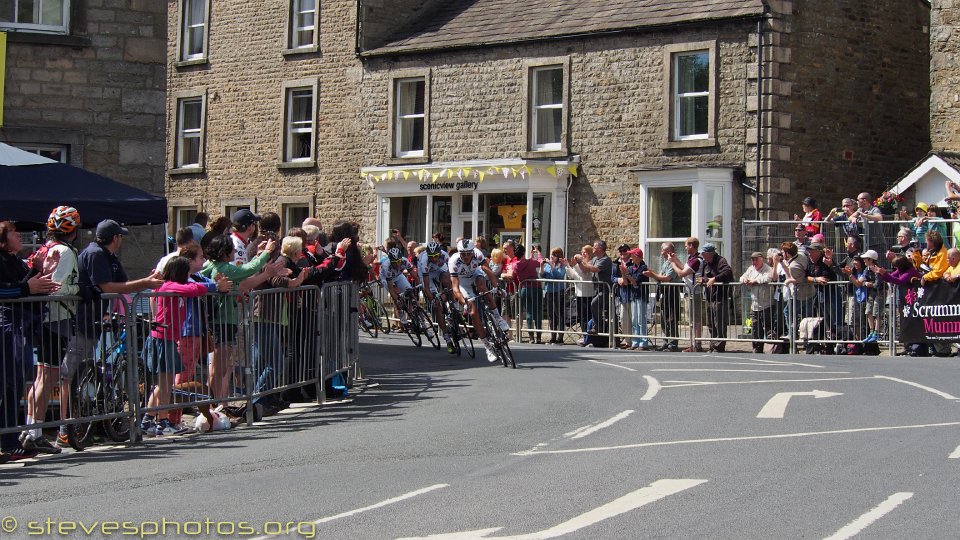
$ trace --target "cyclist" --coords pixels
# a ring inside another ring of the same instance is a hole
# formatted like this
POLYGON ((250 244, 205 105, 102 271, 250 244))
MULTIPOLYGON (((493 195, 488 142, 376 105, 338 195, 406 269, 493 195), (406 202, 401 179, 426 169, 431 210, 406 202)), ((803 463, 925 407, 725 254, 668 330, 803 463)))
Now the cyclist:
MULTIPOLYGON (((392 247, 387 250, 387 264, 381 264, 380 275, 380 279, 381 283, 389 292, 394 302, 394 306, 399 305, 398 301, 399 295, 404 293, 412 287, 405 274, 410 273, 415 279, 417 276, 417 270, 404 255, 403 251, 397 247, 392 247)), ((399 314, 401 325, 407 325, 407 314, 405 310, 399 310, 399 314)))
POLYGON ((438 322, 443 333, 443 337, 447 345, 447 353, 455 354, 455 349, 447 328, 441 303, 435 300, 438 290, 448 289, 452 287, 450 276, 448 269, 449 256, 440 243, 432 241, 426 245, 426 250, 419 255, 418 262, 418 271, 423 280, 423 295, 432 308, 434 320, 438 322))
MULTIPOLYGON (((451 256, 448 265, 454 295, 460 304, 467 305, 467 298, 474 298, 489 291, 485 279, 476 279, 485 276, 492 283, 498 282, 486 259, 471 239, 463 239, 457 242, 457 253, 451 256)), ((489 362, 495 362, 499 359, 492 348, 481 324, 476 304, 470 304, 470 316, 478 336, 483 342, 487 357, 489 362)), ((509 325, 502 317, 496 307, 492 295, 487 295, 486 300, 488 307, 496 316, 503 331, 509 330, 509 325)))

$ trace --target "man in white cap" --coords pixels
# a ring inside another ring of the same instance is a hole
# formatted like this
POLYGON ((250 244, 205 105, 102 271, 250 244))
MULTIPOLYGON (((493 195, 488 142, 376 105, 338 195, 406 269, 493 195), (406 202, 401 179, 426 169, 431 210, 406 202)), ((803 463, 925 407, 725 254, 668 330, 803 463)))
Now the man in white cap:
POLYGON ((261 218, 250 210, 245 208, 235 211, 231 218, 233 226, 233 231, 231 236, 234 246, 234 264, 241 265, 248 263, 250 259, 248 251, 251 245, 252 240, 258 236, 258 227, 257 225, 261 218))
POLYGON ((774 327, 773 322, 773 288, 769 284, 771 276, 771 268, 766 264, 764 253, 754 251, 751 255, 751 265, 743 274, 739 280, 745 287, 751 299, 752 336, 754 340, 753 345, 753 353, 762 353, 764 344, 761 340, 769 338, 774 327))

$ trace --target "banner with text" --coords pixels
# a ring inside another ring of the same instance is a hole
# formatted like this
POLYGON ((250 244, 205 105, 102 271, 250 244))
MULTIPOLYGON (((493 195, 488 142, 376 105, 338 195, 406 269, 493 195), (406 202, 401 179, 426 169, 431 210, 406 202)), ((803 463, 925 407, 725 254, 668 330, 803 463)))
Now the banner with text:
POLYGON ((960 286, 937 279, 922 286, 899 287, 901 304, 899 315, 901 319, 901 330, 899 338, 900 343, 949 342, 960 342, 960 286))

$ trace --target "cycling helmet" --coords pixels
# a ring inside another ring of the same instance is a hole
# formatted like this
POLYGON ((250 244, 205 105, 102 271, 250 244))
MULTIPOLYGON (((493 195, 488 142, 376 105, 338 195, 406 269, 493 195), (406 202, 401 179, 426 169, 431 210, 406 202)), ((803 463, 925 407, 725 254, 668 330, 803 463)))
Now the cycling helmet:
POLYGON ((470 239, 461 239, 457 244, 458 252, 463 253, 470 252, 468 253, 473 253, 475 249, 475 243, 470 239))
POLYGON ((399 248, 390 248, 387 252, 387 256, 390 262, 397 262, 403 259, 403 254, 399 248))
POLYGON ((49 231, 68 234, 76 230, 80 224, 80 217, 78 211, 72 206, 59 206, 52 211, 48 218, 47 227, 49 231))
POLYGON ((432 241, 427 244, 426 250, 428 257, 433 257, 440 256, 443 250, 440 242, 432 241))

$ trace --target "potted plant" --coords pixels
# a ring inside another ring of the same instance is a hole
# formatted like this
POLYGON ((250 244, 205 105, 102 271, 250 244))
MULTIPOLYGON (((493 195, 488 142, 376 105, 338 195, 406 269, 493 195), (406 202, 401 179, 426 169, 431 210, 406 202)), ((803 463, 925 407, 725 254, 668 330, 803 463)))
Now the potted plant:
POLYGON ((882 214, 886 216, 893 216, 896 212, 897 207, 904 202, 905 198, 903 196, 892 191, 885 191, 874 201, 874 205, 879 208, 882 214))

